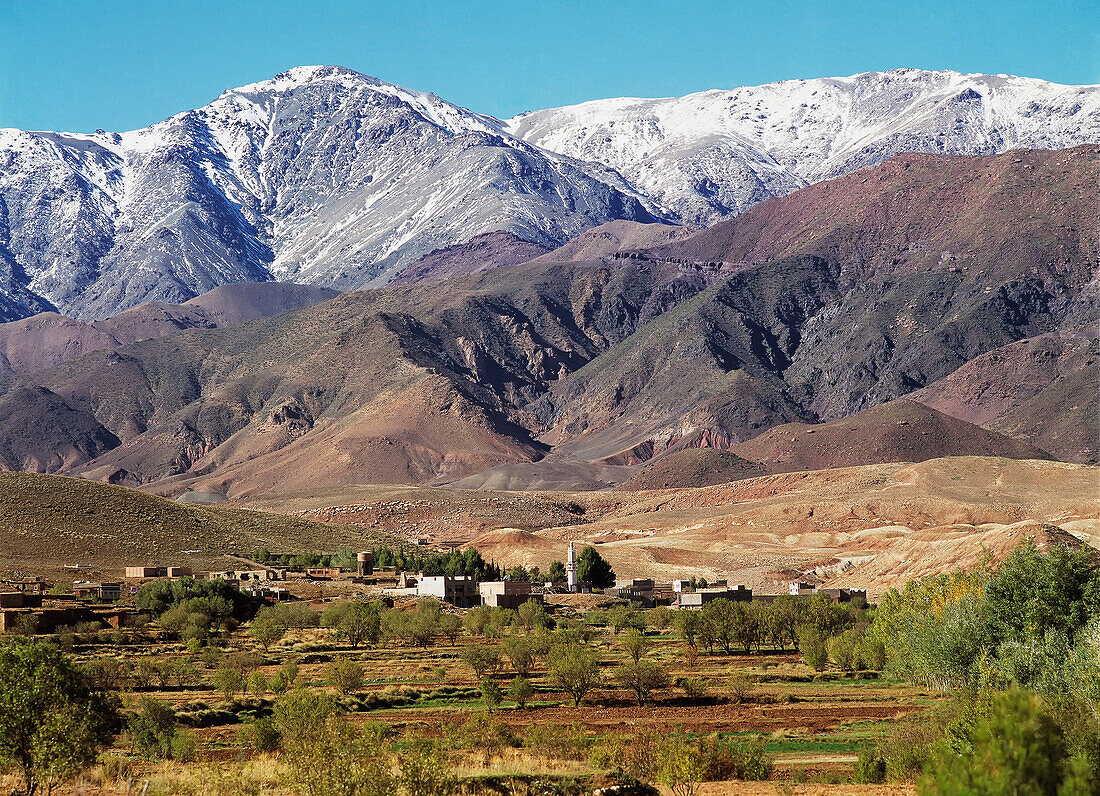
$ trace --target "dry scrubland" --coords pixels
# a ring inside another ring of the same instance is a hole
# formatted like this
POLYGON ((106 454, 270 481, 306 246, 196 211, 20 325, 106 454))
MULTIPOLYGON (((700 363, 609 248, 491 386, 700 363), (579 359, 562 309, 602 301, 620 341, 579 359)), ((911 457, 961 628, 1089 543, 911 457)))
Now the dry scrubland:
POLYGON ((617 490, 570 493, 476 492, 425 487, 370 487, 286 494, 250 501, 251 507, 295 514, 410 539, 469 540, 486 558, 546 568, 551 561, 561 559, 568 541, 597 545, 620 577, 728 577, 762 591, 778 591, 801 573, 812 570, 830 586, 866 588, 873 597, 916 577, 974 563, 986 550, 999 559, 1023 539, 1034 538, 1041 544, 1074 538, 1100 548, 1100 468, 1056 462, 985 457, 950 457, 913 464, 899 463, 771 475, 699 488, 632 492, 617 490))
POLYGON ((169 561, 198 568, 223 568, 226 554, 266 547, 272 550, 362 548, 386 539, 469 542, 487 559, 544 568, 563 557, 568 541, 596 545, 621 577, 728 577, 763 592, 779 591, 804 572, 813 572, 829 586, 866 588, 872 597, 916 577, 971 564, 987 550, 999 559, 1023 539, 1034 538, 1041 544, 1075 538, 1100 548, 1100 468, 1056 462, 985 457, 951 457, 914 464, 901 463, 771 475, 698 488, 642 491, 556 492, 477 491, 408 485, 362 486, 273 494, 246 502, 204 506, 169 501, 134 490, 75 479, 19 473, 0 473, 0 531, 6 539, 0 572, 60 575, 65 564, 90 563, 89 576, 116 577, 123 562, 169 561))

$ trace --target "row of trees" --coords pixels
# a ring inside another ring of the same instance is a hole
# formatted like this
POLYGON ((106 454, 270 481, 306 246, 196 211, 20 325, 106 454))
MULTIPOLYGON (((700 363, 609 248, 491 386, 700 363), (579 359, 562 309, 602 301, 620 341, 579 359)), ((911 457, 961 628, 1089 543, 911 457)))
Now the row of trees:
POLYGON ((876 747, 860 755, 871 778, 924 774, 921 792, 947 794, 1049 793, 1062 795, 1095 793, 1100 778, 1100 568, 1092 551, 1055 545, 1045 552, 1030 542, 1015 549, 998 567, 986 561, 970 570, 926 577, 887 593, 879 605, 868 634, 884 645, 888 673, 953 695, 931 715, 903 722, 876 747))

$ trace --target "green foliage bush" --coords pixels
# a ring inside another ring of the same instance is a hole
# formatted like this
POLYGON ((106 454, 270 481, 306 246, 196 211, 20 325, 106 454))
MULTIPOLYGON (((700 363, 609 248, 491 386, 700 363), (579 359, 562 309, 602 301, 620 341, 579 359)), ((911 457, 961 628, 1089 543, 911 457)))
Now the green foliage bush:
POLYGON ((99 750, 109 743, 120 722, 116 702, 111 696, 97 689, 87 676, 53 645, 24 638, 0 639, 0 767, 16 769, 22 776, 26 795, 34 796, 40 786, 49 790, 86 770, 95 760, 99 750))

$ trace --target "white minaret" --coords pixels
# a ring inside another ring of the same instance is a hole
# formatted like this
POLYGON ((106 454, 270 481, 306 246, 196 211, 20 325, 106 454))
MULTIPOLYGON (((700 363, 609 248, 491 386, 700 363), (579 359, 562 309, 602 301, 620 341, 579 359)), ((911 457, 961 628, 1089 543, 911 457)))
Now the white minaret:
POLYGON ((574 545, 573 541, 570 541, 568 550, 566 567, 568 591, 573 593, 578 591, 578 580, 577 575, 578 571, 578 567, 574 545))

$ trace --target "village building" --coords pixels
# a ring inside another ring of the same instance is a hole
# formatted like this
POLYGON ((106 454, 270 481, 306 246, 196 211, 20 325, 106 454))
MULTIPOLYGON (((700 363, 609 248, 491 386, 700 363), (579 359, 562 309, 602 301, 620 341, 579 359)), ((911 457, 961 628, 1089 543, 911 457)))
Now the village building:
POLYGON ((26 594, 45 594, 49 587, 47 583, 37 576, 14 579, 8 579, 0 581, 0 590, 20 592, 26 594))
POLYGON ((747 588, 743 585, 738 585, 735 589, 723 588, 716 588, 698 589, 692 592, 682 592, 674 605, 682 609, 693 610, 701 609, 707 603, 719 599, 725 599, 736 602, 747 602, 752 600, 752 590, 747 588))
POLYGON ((338 567, 311 567, 306 570, 307 576, 313 579, 324 579, 329 580, 339 578, 343 570, 338 567))
POLYGON ((73 593, 77 599, 93 599, 108 602, 119 601, 122 591, 120 582, 110 582, 96 583, 85 581, 75 581, 73 585, 73 593))
POLYGON ((533 584, 529 581, 499 580, 501 581, 485 581, 478 584, 481 604, 487 606, 513 609, 532 599, 543 603, 543 595, 533 593, 533 584))
POLYGON ((168 567, 138 566, 127 566, 124 571, 126 579, 150 579, 168 577, 168 567))
POLYGON ((476 578, 464 575, 449 575, 427 576, 419 575, 416 581, 416 593, 418 597, 433 597, 459 607, 473 607, 480 604, 480 598, 476 578))

